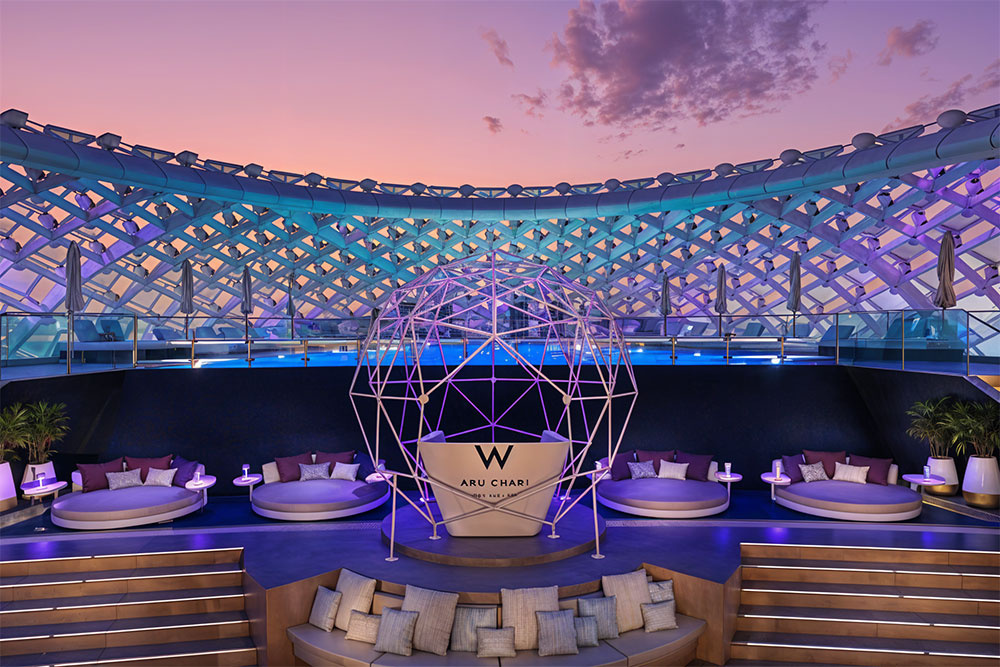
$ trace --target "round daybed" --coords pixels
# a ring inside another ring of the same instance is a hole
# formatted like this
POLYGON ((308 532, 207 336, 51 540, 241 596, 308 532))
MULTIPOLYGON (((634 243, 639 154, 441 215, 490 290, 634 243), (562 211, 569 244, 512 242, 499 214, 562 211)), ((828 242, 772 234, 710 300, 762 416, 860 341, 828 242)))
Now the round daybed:
MULTIPOLYGON (((113 490, 105 489, 86 492, 79 490, 53 500, 51 507, 51 519, 55 525, 66 528, 86 530, 96 530, 113 529, 158 523, 191 514, 205 505, 205 494, 201 491, 191 490, 178 486, 144 486, 113 490)), ((78 472, 72 474, 74 489, 81 489, 82 482, 78 472)), ((198 469, 204 473, 203 466, 198 469)))
POLYGON ((280 481, 277 465, 274 461, 264 464, 262 471, 264 484, 254 490, 251 497, 251 505, 254 512, 268 518, 291 521, 314 521, 346 517, 366 512, 385 503, 390 495, 390 486, 379 473, 369 474, 364 480, 324 479, 280 481))
POLYGON ((809 482, 797 482, 775 488, 775 503, 799 512, 827 518, 854 521, 902 521, 918 517, 922 509, 922 495, 909 488, 897 485, 898 467, 893 463, 889 469, 887 485, 872 483, 861 484, 833 479, 809 482))
MULTIPOLYGON (((717 481, 706 481, 653 478, 612 480, 608 475, 596 484, 597 501, 610 509, 634 515, 658 518, 697 518, 721 513, 728 508, 730 499, 726 486, 717 481)), ((712 460, 708 473, 708 480, 715 480, 719 465, 712 460)), ((600 468, 608 468, 607 458, 598 461, 600 468)))

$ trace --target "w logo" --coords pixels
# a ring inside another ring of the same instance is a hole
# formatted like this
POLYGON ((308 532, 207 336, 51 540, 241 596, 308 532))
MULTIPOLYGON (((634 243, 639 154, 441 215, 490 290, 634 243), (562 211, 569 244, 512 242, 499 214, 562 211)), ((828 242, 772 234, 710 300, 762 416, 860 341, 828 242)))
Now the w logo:
POLYGON ((492 449, 489 455, 485 455, 480 445, 475 445, 476 450, 483 463, 485 468, 489 469, 494 458, 498 463, 501 470, 503 469, 509 457, 513 447, 513 445, 508 445, 505 452, 502 457, 495 446, 492 449))

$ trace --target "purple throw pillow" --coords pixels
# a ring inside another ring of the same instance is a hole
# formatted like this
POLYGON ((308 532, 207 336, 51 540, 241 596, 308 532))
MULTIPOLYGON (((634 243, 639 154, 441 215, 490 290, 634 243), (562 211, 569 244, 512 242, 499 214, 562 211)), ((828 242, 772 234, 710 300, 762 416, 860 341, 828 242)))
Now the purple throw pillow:
POLYGON ((689 463, 686 476, 689 479, 701 481, 708 481, 708 473, 713 456, 709 454, 696 454, 688 453, 678 450, 675 456, 675 463, 689 463))
POLYGON ((611 479, 616 481, 630 478, 631 474, 627 464, 631 461, 634 461, 634 450, 627 450, 629 451, 620 452, 615 456, 610 466, 610 473, 611 479))
POLYGON ((782 472, 789 477, 792 483, 803 482, 803 477, 799 465, 805 462, 801 454, 795 455, 786 455, 781 457, 781 462, 782 472))
POLYGON ((139 469, 142 482, 145 483, 146 477, 150 468, 154 468, 162 470, 169 468, 172 459, 172 455, 167 455, 162 457, 146 458, 141 458, 125 456, 125 462, 126 470, 139 469))
POLYGON ((331 472, 337 463, 350 464, 354 462, 355 454, 355 449, 350 451, 331 453, 319 451, 316 452, 315 464, 329 463, 331 472))
POLYGON ((802 450, 807 464, 813 464, 819 462, 823 463, 824 470, 829 478, 833 479, 836 467, 836 462, 847 464, 847 458, 846 451, 832 452, 806 450, 802 450))
POLYGON ((675 450, 655 451, 657 450, 636 450, 636 459, 638 462, 653 461, 655 472, 659 475, 660 461, 665 460, 673 463, 675 455, 675 450))
POLYGON ((313 462, 311 451, 299 455, 286 457, 276 457, 275 462, 278 469, 280 482, 285 482, 296 481, 300 479, 300 473, 299 464, 312 464, 313 462))
POLYGON ((120 457, 114 460, 103 463, 93 464, 78 464, 78 469, 81 473, 83 492, 89 492, 109 488, 108 481, 106 475, 107 472, 123 472, 124 459, 120 457))
POLYGON ((172 485, 181 487, 185 487, 186 483, 193 479, 199 465, 198 461, 190 461, 181 456, 175 456, 170 467, 176 469, 172 485))
POLYGON ((850 465, 855 466, 868 466, 867 482, 883 485, 888 485, 888 479, 889 469, 893 461, 893 459, 873 458, 852 454, 850 457, 850 465))

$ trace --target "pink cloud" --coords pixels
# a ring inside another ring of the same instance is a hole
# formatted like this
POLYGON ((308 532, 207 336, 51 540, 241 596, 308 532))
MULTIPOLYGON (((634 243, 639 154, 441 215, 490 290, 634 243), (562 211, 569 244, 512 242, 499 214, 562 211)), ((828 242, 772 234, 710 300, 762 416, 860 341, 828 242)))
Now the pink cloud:
POLYGON ((961 108, 962 103, 967 99, 983 93, 990 93, 994 99, 1000 98, 1000 58, 985 68, 977 78, 972 74, 968 74, 954 81, 942 93, 924 95, 905 107, 902 114, 884 128, 882 132, 933 122, 940 113, 951 108, 961 108))
POLYGON ((495 29, 491 28, 482 30, 481 36, 488 45, 500 64, 506 66, 513 68, 514 64, 510 57, 509 47, 506 41, 500 37, 495 29))
POLYGON ((539 88, 536 95, 531 95, 524 93, 515 94, 510 97, 524 107, 526 115, 537 118, 544 117, 540 110, 546 109, 548 94, 539 88))
POLYGON ((854 55, 852 50, 848 49, 844 55, 836 56, 832 57, 828 63, 828 67, 831 74, 831 83, 838 81, 846 72, 848 68, 853 61, 854 55))
POLYGON ((812 13, 817 4, 806 2, 793 3, 771 0, 680 2, 610 2, 598 4, 583 0, 578 8, 570 10, 567 25, 549 43, 554 65, 567 68, 568 74, 556 93, 562 108, 584 119, 584 123, 657 128, 669 119, 692 118, 704 126, 734 116, 744 117, 768 111, 781 101, 808 90, 817 79, 816 64, 824 47, 813 38, 812 13))
POLYGON ((895 26, 888 32, 886 48, 879 54, 878 64, 884 66, 890 65, 895 56, 906 58, 927 54, 936 47, 938 40, 935 24, 929 20, 920 19, 911 28, 905 29, 901 26, 895 26))
POLYGON ((481 119, 486 123, 488 131, 493 134, 501 133, 503 129, 502 121, 497 117, 487 115, 481 119))

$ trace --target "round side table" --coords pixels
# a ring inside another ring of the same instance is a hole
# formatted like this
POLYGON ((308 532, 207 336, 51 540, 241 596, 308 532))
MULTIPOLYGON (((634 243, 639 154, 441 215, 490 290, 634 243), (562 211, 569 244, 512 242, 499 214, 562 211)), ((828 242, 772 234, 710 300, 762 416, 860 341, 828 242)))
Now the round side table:
POLYGON ((946 484, 946 479, 940 476, 932 475, 926 477, 922 474, 903 474, 902 479, 910 484, 911 489, 918 490, 920 486, 929 485, 935 485, 946 484))
POLYGON ((261 474, 249 474, 245 477, 241 475, 233 480, 233 485, 240 487, 249 487, 249 498, 252 502, 252 491, 254 486, 262 481, 263 477, 261 474))
POLYGON ((761 480, 771 485, 771 498, 773 502, 775 498, 775 486, 785 486, 791 483, 790 477, 784 474, 775 476, 773 472, 768 472, 761 474, 761 480))
POLYGON ((21 487, 23 496, 31 499, 31 503, 34 504, 36 500, 40 501, 45 497, 53 494, 57 498, 60 490, 66 487, 68 483, 64 481, 53 480, 45 485, 21 487))
POLYGON ((193 479, 185 484, 185 488, 191 490, 200 491, 203 496, 202 510, 206 504, 207 506, 207 490, 216 484, 217 479, 215 476, 202 474, 199 481, 193 479))
POLYGON ((740 482, 743 478, 742 474, 734 473, 717 472, 716 475, 717 480, 726 484, 727 488, 727 497, 731 497, 731 484, 735 482, 740 482))

